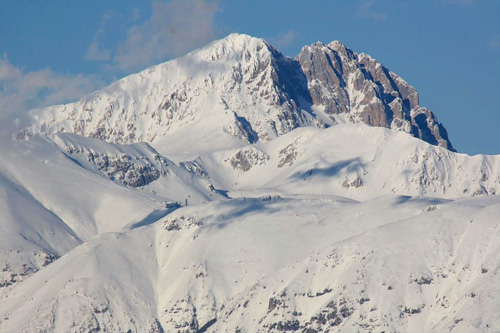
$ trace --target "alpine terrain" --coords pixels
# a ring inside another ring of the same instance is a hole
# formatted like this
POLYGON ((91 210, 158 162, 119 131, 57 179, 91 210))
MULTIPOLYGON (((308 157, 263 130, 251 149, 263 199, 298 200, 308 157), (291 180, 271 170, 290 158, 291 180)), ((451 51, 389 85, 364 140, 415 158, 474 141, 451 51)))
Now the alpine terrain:
POLYGON ((411 85, 368 55, 354 52, 338 41, 306 45, 294 59, 285 56, 263 39, 235 33, 186 55, 124 78, 73 103, 36 109, 1 127, 0 141, 0 332, 499 332, 500 324, 500 196, 500 156, 469 156, 455 151, 445 129, 431 110, 419 105, 419 94, 411 85))

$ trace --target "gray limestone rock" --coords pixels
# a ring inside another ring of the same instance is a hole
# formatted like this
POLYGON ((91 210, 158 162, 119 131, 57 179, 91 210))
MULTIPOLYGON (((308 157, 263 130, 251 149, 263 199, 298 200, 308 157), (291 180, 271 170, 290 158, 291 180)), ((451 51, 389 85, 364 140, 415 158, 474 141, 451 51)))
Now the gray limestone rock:
POLYGON ((17 131, 17 138, 28 138, 37 133, 71 132, 82 135, 116 143, 150 142, 165 135, 173 128, 183 127, 197 121, 211 121, 208 117, 204 120, 205 109, 212 109, 224 116, 225 122, 221 124, 213 123, 214 131, 220 129, 230 135, 248 143, 270 140, 302 126, 328 127, 312 106, 321 106, 330 119, 329 125, 335 124, 335 115, 344 114, 351 121, 402 131, 429 143, 453 150, 446 131, 431 111, 420 106, 418 94, 412 86, 368 55, 355 53, 337 40, 327 45, 319 42, 304 47, 295 59, 286 57, 266 41, 244 35, 233 34, 177 60, 151 68, 118 81, 109 87, 93 93, 75 103, 41 109, 35 112, 32 123, 17 131), (190 73, 191 67, 200 68, 196 73, 190 73))
POLYGON ((406 132, 431 144, 444 147, 450 150, 454 150, 445 129, 438 121, 434 113, 427 109, 419 106, 419 99, 417 91, 405 81, 371 57, 365 54, 357 54, 346 47, 337 40, 327 45, 318 42, 309 46, 304 47, 296 58, 299 63, 308 81, 308 88, 313 104, 325 106, 325 112, 332 114, 351 114, 355 120, 372 126, 383 127, 406 132))

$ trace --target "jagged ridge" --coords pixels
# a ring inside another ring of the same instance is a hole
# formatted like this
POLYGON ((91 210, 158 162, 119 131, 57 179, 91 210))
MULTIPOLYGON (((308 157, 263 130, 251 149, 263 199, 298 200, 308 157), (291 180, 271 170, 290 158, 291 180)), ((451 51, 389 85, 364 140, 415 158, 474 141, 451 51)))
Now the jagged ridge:
POLYGON ((304 47, 295 59, 286 57, 264 40, 245 35, 231 34, 183 57, 151 68, 123 79, 74 103, 32 111, 27 127, 24 122, 18 137, 28 137, 35 133, 70 132, 116 143, 153 142, 173 132, 187 129, 189 125, 202 123, 202 132, 223 136, 228 134, 245 142, 267 141, 301 126, 327 127, 342 119, 336 116, 345 113, 343 120, 359 122, 406 132, 429 143, 453 150, 445 129, 431 111, 418 105, 418 94, 414 88, 368 55, 354 53, 338 41, 326 45, 319 43, 304 47))

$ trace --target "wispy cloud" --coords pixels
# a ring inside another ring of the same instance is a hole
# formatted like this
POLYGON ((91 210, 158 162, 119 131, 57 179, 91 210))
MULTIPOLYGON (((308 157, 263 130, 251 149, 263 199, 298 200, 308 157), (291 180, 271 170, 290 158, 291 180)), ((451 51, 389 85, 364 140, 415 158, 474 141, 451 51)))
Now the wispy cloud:
POLYGON ((67 102, 78 99, 100 86, 102 82, 93 76, 77 75, 64 75, 53 72, 50 68, 37 71, 27 72, 11 63, 5 53, 0 59, 0 119, 4 119, 15 114, 20 114, 32 108, 39 107, 67 102))
POLYGON ((133 9, 132 12, 132 17, 134 21, 138 21, 140 19, 141 15, 139 10, 137 9, 133 9))
POLYGON ((296 38, 296 34, 294 31, 290 30, 289 31, 276 37, 271 39, 272 44, 278 47, 286 47, 290 45, 294 42, 296 38))
POLYGON ((445 2, 453 4, 454 4, 471 5, 475 3, 476 3, 477 0, 445 0, 445 2))
MULTIPOLYGON (((143 23, 137 24, 142 14, 137 10, 133 10, 128 15, 111 11, 104 13, 101 23, 84 56, 88 61, 102 61, 105 66, 116 73, 128 73, 141 69, 172 57, 181 55, 212 40, 216 34, 214 19, 218 9, 218 0, 172 0, 168 2, 156 1, 152 3, 152 16, 143 23), (126 33, 121 40, 114 44, 107 42, 111 35, 106 29, 120 28, 126 33)), ((98 77, 80 74, 76 75, 68 75, 57 73, 49 68, 36 71, 28 71, 11 63, 5 53, 0 59, 0 120, 25 112, 29 109, 68 102, 78 99, 103 85, 104 81, 98 77)))
POLYGON ((93 39, 87 50, 86 54, 84 55, 84 59, 90 61, 107 61, 111 59, 111 51, 109 48, 103 49, 101 46, 101 41, 103 37, 106 33, 106 25, 118 14, 111 10, 107 11, 103 14, 99 28, 95 34, 94 33, 93 39))
POLYGON ((106 12, 103 17, 100 26, 88 48, 84 60, 104 62, 104 68, 109 71, 122 74, 134 72, 174 57, 182 55, 195 48, 203 45, 214 39, 217 33, 214 21, 215 15, 219 9, 218 4, 219 0, 172 0, 168 1, 153 1, 152 6, 152 16, 144 22, 138 23, 141 18, 141 13, 136 9, 132 10, 128 15, 111 11, 106 12), (121 39, 116 37, 117 31, 126 32, 121 39), (107 45, 106 49, 102 45, 107 45))
POLYGON ((359 9, 357 13, 358 17, 365 18, 363 19, 383 20, 387 18, 387 14, 376 10, 375 8, 377 3, 377 0, 366 0, 359 9))
POLYGON ((94 61, 106 61, 111 59, 111 51, 108 49, 102 49, 98 41, 94 40, 89 47, 84 57, 85 60, 94 61))
POLYGON ((488 41, 488 45, 492 48, 495 49, 500 48, 500 35, 497 35, 493 37, 488 41))
POLYGON ((153 12, 152 17, 141 25, 135 25, 128 29, 127 37, 117 48, 113 57, 111 68, 123 72, 135 71, 172 57, 181 55, 212 40, 216 34, 214 20, 218 7, 217 1, 207 0, 174 0, 167 2, 154 1, 152 5, 153 12))

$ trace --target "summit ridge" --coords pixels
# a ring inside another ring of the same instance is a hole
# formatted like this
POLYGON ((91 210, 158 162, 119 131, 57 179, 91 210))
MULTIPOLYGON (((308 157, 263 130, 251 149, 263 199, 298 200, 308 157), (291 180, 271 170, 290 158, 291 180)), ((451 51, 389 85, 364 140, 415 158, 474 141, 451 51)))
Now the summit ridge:
POLYGON ((242 34, 230 34, 182 57, 150 68, 122 79, 73 103, 34 110, 19 132, 21 137, 39 133, 69 132, 115 143, 153 142, 173 132, 185 130, 193 125, 210 137, 223 141, 226 134, 248 143, 271 140, 296 128, 306 126, 327 127, 341 121, 358 122, 405 132, 432 144, 454 150, 446 131, 433 112, 419 105, 418 92, 400 77, 366 54, 357 54, 337 40, 326 45, 320 42, 304 47, 294 59, 285 56, 265 40, 242 34))

